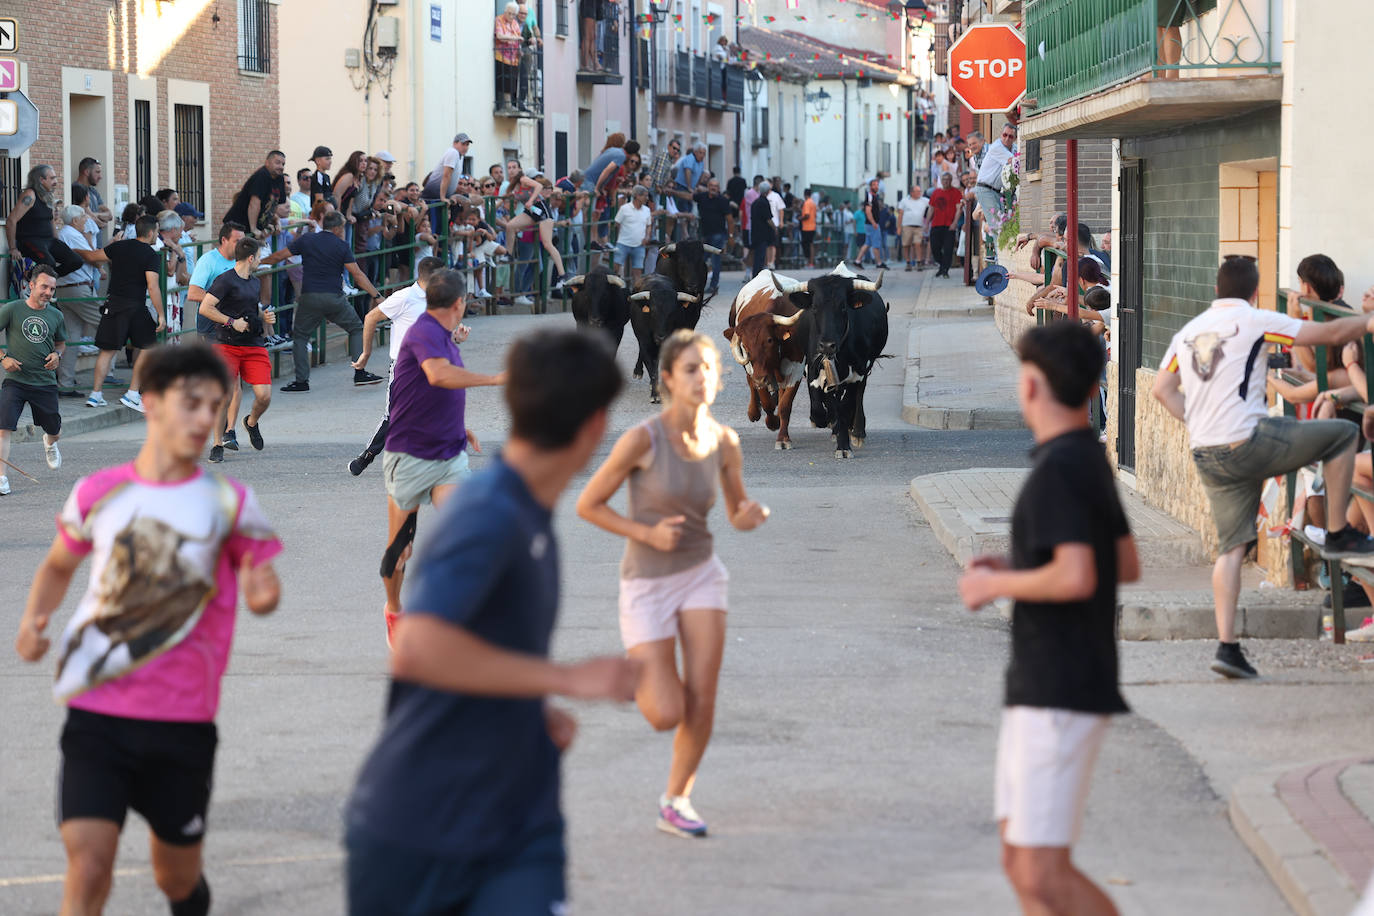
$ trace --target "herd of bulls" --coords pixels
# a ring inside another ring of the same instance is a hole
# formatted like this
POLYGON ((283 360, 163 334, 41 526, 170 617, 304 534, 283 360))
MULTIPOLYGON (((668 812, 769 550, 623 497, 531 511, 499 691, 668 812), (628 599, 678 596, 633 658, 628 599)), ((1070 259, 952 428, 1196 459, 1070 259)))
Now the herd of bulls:
MULTIPOLYGON (((748 418, 755 422, 765 414, 767 427, 778 432, 775 449, 791 449, 789 426, 792 405, 802 381, 807 381, 812 425, 832 431, 836 458, 852 458, 852 450, 862 447, 866 433, 863 399, 868 377, 886 345, 888 333, 887 306, 879 294, 883 276, 874 281, 852 273, 842 264, 832 273, 800 281, 766 269, 755 276, 737 293, 724 334, 736 361, 744 368, 750 388, 748 418)), ((642 277, 631 291, 623 280, 600 267, 567 281, 573 291, 572 310, 578 326, 602 328, 619 347, 626 322, 631 325, 640 349, 634 377, 649 373, 651 403, 659 403, 658 355, 661 344, 675 329, 695 329, 706 301, 707 254, 716 250, 695 239, 667 245, 660 251, 654 273, 642 277)))

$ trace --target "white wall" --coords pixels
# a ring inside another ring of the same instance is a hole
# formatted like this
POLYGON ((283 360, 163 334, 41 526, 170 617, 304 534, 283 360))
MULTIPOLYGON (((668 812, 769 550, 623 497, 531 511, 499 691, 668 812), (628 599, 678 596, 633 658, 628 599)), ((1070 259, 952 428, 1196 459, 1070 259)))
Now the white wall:
POLYGON ((814 92, 822 86, 832 95, 829 107, 817 120, 808 122, 805 141, 807 174, 805 183, 844 186, 855 190, 872 177, 882 165, 882 142, 891 143, 891 177, 885 180, 888 202, 895 205, 897 190, 909 187, 907 171, 909 124, 904 117, 907 87, 897 86, 893 95, 893 84, 875 82, 861 90, 854 80, 837 80, 812 81, 807 88, 814 92), (870 154, 867 167, 864 162, 864 137, 870 141, 870 154), (878 120, 879 112, 893 115, 890 120, 878 120), (848 137, 848 153, 846 170, 845 143, 846 133, 848 137), (845 107, 846 94, 848 98, 848 111, 845 107), (867 107, 868 119, 863 118, 867 107))
POLYGON ((1281 285, 1296 285, 1296 265, 1306 254, 1325 253, 1334 259, 1346 275, 1346 301, 1358 305, 1362 293, 1374 284, 1374 262, 1370 244, 1374 234, 1367 214, 1374 212, 1374 185, 1362 177, 1363 151, 1374 147, 1374 122, 1350 108, 1353 66, 1368 56, 1368 36, 1374 33, 1374 5, 1364 0, 1325 0, 1321 3, 1283 0, 1284 78, 1280 165, 1279 268, 1281 285), (1347 159, 1356 164, 1352 172, 1347 159))

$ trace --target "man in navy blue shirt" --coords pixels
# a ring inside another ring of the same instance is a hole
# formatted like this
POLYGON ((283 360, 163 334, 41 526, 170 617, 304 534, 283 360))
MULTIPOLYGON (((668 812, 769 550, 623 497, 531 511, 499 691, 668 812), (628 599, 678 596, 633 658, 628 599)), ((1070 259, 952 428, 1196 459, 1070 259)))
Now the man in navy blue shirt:
MULTIPOLYGON (((344 239, 345 217, 337 211, 330 211, 322 218, 322 231, 299 235, 288 244, 262 260, 262 267, 269 267, 295 255, 302 257, 302 290, 294 308, 293 330, 293 356, 295 380, 279 389, 286 392, 309 392, 310 360, 308 342, 317 328, 327 320, 347 331, 350 362, 357 361, 363 349, 363 323, 343 292, 343 274, 347 270, 356 285, 371 296, 369 308, 378 305, 382 297, 356 262, 352 249, 344 239)), ((385 379, 363 369, 355 369, 354 386, 377 385, 385 379)))
POLYGON ((365 762, 345 814, 350 914, 464 914, 468 916, 516 916, 562 912, 565 897, 563 823, 559 802, 559 754, 571 743, 576 723, 569 714, 546 704, 549 695, 630 701, 640 672, 631 660, 611 656, 573 664, 552 663, 547 656, 558 603, 559 566, 551 518, 557 498, 594 453, 605 432, 608 407, 623 383, 608 343, 588 332, 549 331, 522 337, 509 350, 506 397, 513 424, 506 446, 493 465, 473 476, 443 508, 433 534, 413 558, 394 639, 388 709, 381 736, 365 762))

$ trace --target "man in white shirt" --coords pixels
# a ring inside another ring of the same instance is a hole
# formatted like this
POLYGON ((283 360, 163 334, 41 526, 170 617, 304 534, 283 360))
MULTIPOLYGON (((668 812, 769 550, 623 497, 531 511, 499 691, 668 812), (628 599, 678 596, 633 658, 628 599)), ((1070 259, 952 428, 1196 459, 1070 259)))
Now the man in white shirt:
POLYGON ((64 316, 68 345, 60 355, 57 371, 57 382, 60 397, 81 397, 82 393, 75 388, 75 360, 83 351, 87 356, 97 352, 91 345, 75 343, 92 339, 100 320, 100 302, 96 300, 100 279, 98 264, 109 262, 102 249, 94 249, 84 229, 89 219, 85 207, 70 205, 61 212, 64 222, 58 238, 85 262, 83 267, 58 279, 54 303, 64 316))
POLYGON ((1329 526, 1345 523, 1358 440, 1359 427, 1346 420, 1303 420, 1269 416, 1266 400, 1267 345, 1338 345, 1374 331, 1374 317, 1356 316, 1315 323, 1255 307, 1260 276, 1254 258, 1230 255, 1218 269, 1215 302, 1172 337, 1151 393, 1187 427, 1195 466, 1208 497, 1219 538, 1219 554, 1213 573, 1214 602, 1220 643, 1211 670, 1230 678, 1252 678, 1258 674, 1247 661, 1236 638, 1234 624, 1244 556, 1257 539, 1256 522, 1264 481, 1320 460, 1326 485, 1328 530, 1321 556, 1362 565, 1374 565, 1374 541, 1349 525, 1334 531, 1329 526))
POLYGON ((924 197, 920 185, 913 185, 908 196, 901 200, 898 205, 898 226, 903 254, 906 262, 905 271, 912 271, 918 263, 924 260, 923 228, 929 208, 929 201, 924 197))
POLYGON ((648 189, 641 185, 635 185, 629 201, 620 205, 615 218, 618 228, 615 247, 616 263, 627 270, 626 276, 632 286, 641 276, 645 267, 645 247, 652 211, 648 204, 648 189))
MULTIPOLYGON (((784 200, 775 185, 767 194, 767 200, 769 204, 774 228, 774 235, 775 241, 781 241, 782 214, 785 208, 784 200)), ((769 247, 767 258, 767 266, 770 270, 775 268, 777 248, 777 243, 769 247)))
MULTIPOLYGON (((427 307, 426 292, 428 282, 434 271, 444 268, 443 260, 428 255, 416 263, 417 280, 414 284, 397 290, 367 313, 364 319, 364 342, 361 354, 353 364, 354 370, 364 370, 370 357, 378 326, 384 320, 390 320, 389 355, 392 363, 388 372, 383 416, 369 443, 361 453, 348 464, 349 473, 358 477, 383 450, 389 428, 391 386, 394 379, 394 366, 406 332, 427 307)), ((466 334, 465 326, 461 326, 464 338, 466 334)))
POLYGON ((977 182, 974 189, 976 199, 983 212, 984 238, 989 260, 995 264, 997 257, 995 238, 1002 221, 1000 214, 1003 190, 1002 174, 1004 166, 1011 160, 1016 140, 1016 127, 1007 122, 1002 129, 999 140, 987 145, 979 132, 971 133, 969 139, 970 148, 977 156, 981 151, 982 157, 977 173, 977 182))

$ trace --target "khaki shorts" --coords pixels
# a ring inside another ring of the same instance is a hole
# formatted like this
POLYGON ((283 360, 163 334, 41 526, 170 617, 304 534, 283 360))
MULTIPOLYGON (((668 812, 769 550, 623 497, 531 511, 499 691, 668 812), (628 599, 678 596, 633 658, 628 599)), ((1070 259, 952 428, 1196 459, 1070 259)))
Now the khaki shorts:
POLYGON ((1193 460, 1210 503, 1218 535, 1220 553, 1224 554, 1235 548, 1246 546, 1257 540, 1257 518, 1264 484, 1267 479, 1296 471, 1318 460, 1324 461, 1342 455, 1356 440, 1359 432, 1357 425, 1347 420, 1300 420, 1288 417, 1268 417, 1260 420, 1248 440, 1233 448, 1227 445, 1193 449, 1193 460))
POLYGON ((1109 723, 1109 716, 1062 709, 1016 706, 1004 708, 997 750, 995 794, 995 820, 1006 821, 1004 842, 1017 847, 1071 847, 1078 841, 1093 768, 1109 723))
POLYGON ((903 226, 901 229, 901 242, 902 246, 909 246, 917 243, 921 237, 921 231, 920 227, 914 226, 903 226))
POLYGON ((468 457, 465 451, 450 459, 431 460, 417 458, 408 454, 383 450, 383 472, 387 495, 402 511, 409 512, 416 510, 423 503, 431 501, 431 494, 434 488, 445 485, 457 485, 470 474, 468 457))

